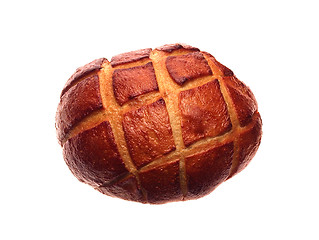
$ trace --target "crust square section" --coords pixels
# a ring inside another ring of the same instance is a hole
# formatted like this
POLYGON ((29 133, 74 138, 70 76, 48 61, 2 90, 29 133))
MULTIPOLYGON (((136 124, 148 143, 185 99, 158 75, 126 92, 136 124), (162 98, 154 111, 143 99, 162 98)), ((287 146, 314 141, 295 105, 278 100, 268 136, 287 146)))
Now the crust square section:
POLYGON ((142 107, 136 110, 129 112, 124 115, 123 126, 124 133, 130 154, 134 163, 138 168, 154 160, 155 159, 176 149, 175 146, 165 102, 162 98, 151 104, 142 107))
POLYGON ((135 176, 131 175, 129 175, 129 176, 113 184, 105 186, 100 186, 100 187, 96 189, 104 194, 114 197, 118 197, 127 200, 133 201, 144 202, 145 201, 143 197, 142 191, 139 189, 138 182, 135 176))
POLYGON ((166 60, 166 67, 169 73, 172 78, 177 84, 182 85, 187 81, 192 80, 196 78, 205 76, 212 75, 212 72, 207 62, 202 53, 197 52, 187 54, 178 56, 168 56, 166 60))
POLYGON ((214 190, 217 186, 227 179, 231 168, 232 163, 232 159, 234 151, 234 147, 233 143, 227 143, 227 144, 204 151, 204 152, 193 155, 186 158, 185 161, 186 172, 188 184, 188 196, 185 198, 188 199, 197 198, 207 194, 214 190))
POLYGON ((140 173, 141 185, 146 189, 148 198, 148 202, 153 203, 162 203, 170 201, 177 201, 182 199, 182 195, 180 187, 179 174, 179 160, 171 163, 166 163, 153 169, 140 173))
POLYGON ((70 88, 63 96, 58 107, 58 112, 56 118, 56 126, 58 130, 58 138, 60 142, 62 141, 65 136, 70 130, 73 126, 79 122, 85 117, 95 111, 103 108, 100 92, 99 78, 97 74, 88 77, 84 79, 76 85, 70 88))
POLYGON ((250 162, 256 153, 260 144, 261 140, 262 130, 262 121, 258 112, 257 115, 255 119, 254 120, 253 127, 250 129, 241 133, 238 137, 238 157, 236 166, 233 170, 233 171, 229 177, 230 178, 244 169, 250 162))
POLYGON ((142 66, 139 66, 130 68, 122 69, 115 69, 112 77, 114 94, 117 101, 121 106, 130 100, 140 95, 150 92, 158 90, 158 87, 154 69, 153 64, 150 62, 142 66))
POLYGON ((64 146, 64 154, 67 163, 71 168, 76 170, 75 174, 80 180, 94 184, 101 184, 105 181, 108 181, 119 175, 127 172, 127 171, 116 146, 110 123, 105 121, 94 128, 87 130, 68 140, 64 146))
POLYGON ((257 105, 253 99, 243 94, 239 91, 234 88, 227 86, 228 90, 233 101, 240 125, 242 127, 246 126, 248 124, 252 121, 252 117, 255 112, 256 110, 257 112, 257 105))
POLYGON ((69 78, 62 91, 61 96, 62 97, 72 86, 74 84, 80 79, 83 78, 89 74, 100 69, 101 69, 103 62, 107 62, 107 59, 105 58, 101 58, 93 61, 77 69, 75 73, 69 78))
POLYGON ((221 92, 218 80, 215 80, 198 87, 188 90, 180 92, 179 97, 179 105, 181 112, 181 124, 183 140, 186 146, 188 146, 196 141, 205 137, 214 137, 225 133, 231 130, 232 126, 226 104, 221 92))

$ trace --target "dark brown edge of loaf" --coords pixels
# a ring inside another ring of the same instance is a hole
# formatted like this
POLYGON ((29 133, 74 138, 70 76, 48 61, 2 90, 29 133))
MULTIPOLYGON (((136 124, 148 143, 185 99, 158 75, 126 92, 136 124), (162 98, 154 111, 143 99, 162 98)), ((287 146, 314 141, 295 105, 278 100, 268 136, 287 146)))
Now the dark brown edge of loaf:
POLYGON ((97 70, 99 70, 102 68, 102 64, 108 59, 104 58, 99 58, 81 67, 77 68, 74 74, 69 78, 64 87, 61 93, 60 98, 71 88, 76 81, 97 70))
POLYGON ((147 58, 149 58, 152 51, 152 48, 144 48, 146 49, 142 49, 134 51, 123 53, 117 55, 112 57, 110 62, 112 67, 118 66, 119 65, 133 62, 141 60, 147 58))
POLYGON ((200 51, 199 49, 186 44, 180 43, 177 43, 173 44, 168 44, 155 48, 157 50, 166 52, 170 53, 176 50, 180 49, 184 49, 192 51, 200 51))
POLYGON ((208 55, 211 59, 217 66, 218 67, 219 67, 224 75, 225 76, 235 76, 232 70, 227 67, 219 62, 219 61, 216 60, 214 56, 207 52, 203 51, 202 52, 203 54, 208 55))

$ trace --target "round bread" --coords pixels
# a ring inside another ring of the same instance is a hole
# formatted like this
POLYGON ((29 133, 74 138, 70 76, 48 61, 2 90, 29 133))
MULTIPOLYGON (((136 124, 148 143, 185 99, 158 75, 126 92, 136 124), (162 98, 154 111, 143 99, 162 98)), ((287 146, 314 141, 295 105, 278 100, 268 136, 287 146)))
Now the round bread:
POLYGON ((64 158, 71 171, 80 181, 88 184, 107 195, 137 202, 159 204, 174 201, 196 199, 210 193, 220 184, 244 169, 255 155, 260 143, 262 132, 262 122, 258 112, 256 99, 250 89, 235 77, 232 71, 220 63, 211 55, 196 48, 182 44, 169 44, 153 50, 149 48, 117 55, 112 58, 110 62, 104 58, 98 59, 76 70, 67 82, 62 92, 56 116, 57 137, 63 149, 64 158))

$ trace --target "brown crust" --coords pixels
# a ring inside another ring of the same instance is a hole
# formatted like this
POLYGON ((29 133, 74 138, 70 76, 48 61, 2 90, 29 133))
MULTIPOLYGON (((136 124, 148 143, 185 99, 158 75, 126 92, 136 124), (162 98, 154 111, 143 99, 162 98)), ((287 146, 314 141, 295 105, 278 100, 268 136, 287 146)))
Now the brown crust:
POLYGON ((146 93, 158 90, 158 87, 154 70, 152 62, 147 64, 130 68, 120 69, 115 70, 112 77, 114 94, 117 101, 121 106, 130 100, 136 97, 146 93))
POLYGON ((199 49, 191 46, 189 45, 178 43, 174 44, 167 44, 157 48, 155 49, 157 50, 166 52, 171 53, 176 50, 183 49, 191 51, 199 51, 199 49))
POLYGON ((197 52, 187 54, 178 56, 171 56, 167 57, 166 62, 166 66, 169 73, 171 77, 177 84, 182 85, 187 81, 195 79, 200 77, 212 75, 212 72, 207 62, 202 53, 197 52))
POLYGON ((76 85, 72 87, 64 94, 59 103, 57 112, 56 117, 56 126, 58 139, 61 144, 69 131, 78 123, 87 116, 95 111, 103 108, 102 102, 100 94, 100 88, 99 79, 98 75, 91 75, 80 82, 76 85))
POLYGON ((120 198, 126 200, 140 202, 145 202, 146 199, 144 197, 137 180, 135 176, 131 175, 129 175, 129 176, 122 179, 113 184, 105 184, 100 186, 96 188, 100 192, 109 196, 120 198))
POLYGON ((223 145, 206 150, 200 153, 195 154, 191 156, 188 156, 185 160, 186 173, 188 185, 188 194, 186 199, 194 199, 199 198, 208 194, 213 191, 216 187, 227 179, 231 168, 234 151, 234 143, 228 143, 223 145))
POLYGON ((112 57, 111 62, 111 66, 114 67, 119 65, 133 62, 141 60, 149 57, 152 50, 151 48, 145 48, 147 49, 143 49, 120 54, 117 55, 112 57))
POLYGON ((221 93, 219 84, 217 80, 214 80, 199 87, 180 92, 179 97, 179 106, 181 110, 181 122, 182 134, 185 145, 188 146, 196 141, 205 137, 214 137, 225 133, 231 130, 232 126, 227 108, 227 106, 221 93))
POLYGON ((227 86, 231 87, 235 89, 241 93, 243 95, 251 99, 252 102, 250 103, 253 104, 257 109, 258 105, 254 95, 249 87, 244 84, 244 83, 239 80, 234 76, 225 76, 223 79, 227 86))
POLYGON ((182 200, 182 194, 180 186, 179 175, 179 161, 174 161, 176 162, 166 163, 153 169, 140 173, 141 184, 147 192, 147 198, 149 203, 158 204, 174 201, 182 200))
POLYGON ((239 90, 232 87, 228 86, 228 90, 232 99, 239 122, 242 127, 247 125, 251 122, 253 114, 257 111, 257 105, 256 105, 254 100, 246 96, 239 91, 239 90))
POLYGON ((130 154, 135 165, 138 168, 146 164, 163 155, 175 150, 175 146, 166 106, 165 102, 162 98, 151 104, 142 107, 136 110, 128 112, 124 115, 123 126, 124 133, 130 154))
POLYGON ((262 121, 259 113, 256 113, 258 117, 255 117, 254 124, 252 128, 248 130, 241 133, 238 138, 238 147, 239 151, 238 152, 238 163, 236 169, 233 170, 233 174, 228 177, 230 178, 243 170, 243 169, 247 167, 247 166, 255 155, 257 151, 261 141, 262 131, 262 121))
POLYGON ((67 164, 79 180, 92 185, 99 185, 111 180, 119 175, 127 172, 127 171, 116 146, 110 123, 106 121, 93 128, 85 131, 70 139, 64 144, 63 153, 64 151, 64 157, 67 164))
POLYGON ((163 45, 152 52, 150 48, 114 56, 110 64, 106 59, 96 60, 78 70, 68 81, 62 93, 56 116, 56 127, 59 141, 64 144, 64 158, 72 173, 81 181, 87 183, 106 195, 139 202, 157 204, 175 201, 199 198, 211 192, 221 183, 244 169, 254 156, 260 144, 262 132, 262 124, 256 100, 252 92, 245 84, 238 80, 232 71, 220 63, 211 55, 190 46, 179 44, 163 45))
POLYGON ((69 78, 65 85, 63 89, 60 97, 62 98, 62 97, 76 82, 82 78, 86 77, 89 74, 102 68, 102 64, 108 60, 105 58, 101 58, 93 61, 77 69, 75 73, 69 78))
POLYGON ((225 66, 219 62, 210 54, 206 52, 203 52, 208 55, 217 67, 220 69, 224 76, 232 76, 234 75, 233 71, 225 66))

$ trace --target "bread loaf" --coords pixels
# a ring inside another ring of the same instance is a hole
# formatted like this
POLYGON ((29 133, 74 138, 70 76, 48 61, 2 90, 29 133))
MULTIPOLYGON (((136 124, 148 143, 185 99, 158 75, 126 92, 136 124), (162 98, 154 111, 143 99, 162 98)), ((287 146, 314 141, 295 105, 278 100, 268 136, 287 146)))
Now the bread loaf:
POLYGON ((250 89, 235 77, 232 71, 220 63, 211 55, 196 48, 182 44, 169 44, 153 50, 149 48, 117 55, 109 61, 104 58, 98 59, 76 70, 63 88, 56 116, 56 127, 58 140, 62 147, 65 161, 71 171, 80 181, 88 184, 106 195, 144 203, 158 204, 174 201, 196 199, 210 193, 220 184, 244 169, 254 156, 259 146, 262 132, 262 122, 258 112, 256 99, 250 89))

